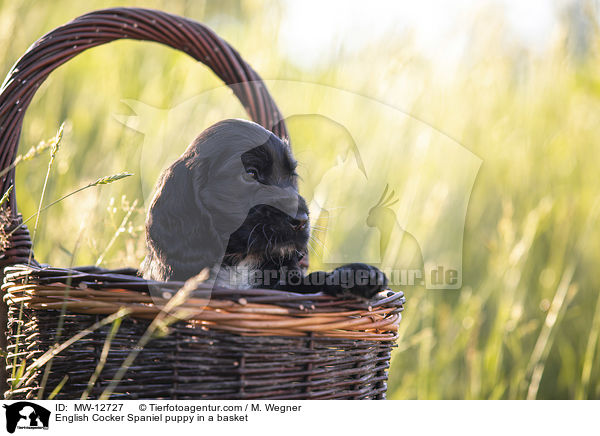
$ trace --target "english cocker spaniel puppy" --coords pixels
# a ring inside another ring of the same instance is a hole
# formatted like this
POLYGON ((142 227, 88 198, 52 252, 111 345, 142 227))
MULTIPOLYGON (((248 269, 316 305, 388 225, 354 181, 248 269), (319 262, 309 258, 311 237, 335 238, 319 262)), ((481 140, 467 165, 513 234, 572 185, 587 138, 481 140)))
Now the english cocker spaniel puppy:
POLYGON ((232 119, 220 122, 206 129, 171 166, 161 175, 147 216, 146 227, 147 254, 141 268, 144 278, 159 281, 177 280, 184 281, 206 268, 210 269, 212 283, 221 286, 240 288, 258 287, 309 293, 322 291, 332 295, 351 294, 369 299, 387 287, 387 277, 375 267, 359 263, 345 265, 330 272, 319 271, 306 275, 305 261, 308 252, 309 226, 308 207, 298 191, 296 165, 289 145, 259 125, 248 121, 232 119))

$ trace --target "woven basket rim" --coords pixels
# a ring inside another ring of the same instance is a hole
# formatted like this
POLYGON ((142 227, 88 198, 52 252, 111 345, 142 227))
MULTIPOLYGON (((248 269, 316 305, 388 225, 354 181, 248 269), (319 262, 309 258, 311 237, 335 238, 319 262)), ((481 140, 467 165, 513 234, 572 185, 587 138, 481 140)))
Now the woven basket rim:
MULTIPOLYGON (((397 337, 397 331, 406 299, 401 291, 377 301, 368 302, 354 297, 333 297, 322 293, 302 294, 287 291, 263 289, 210 288, 201 284, 197 286, 189 299, 170 314, 188 322, 208 328, 222 330, 241 335, 264 336, 313 336, 361 340, 394 341, 397 337)), ((114 270, 92 267, 64 268, 21 264, 5 268, 5 278, 2 287, 5 302, 10 305, 23 303, 26 308, 38 310, 65 310, 72 314, 110 315, 123 308, 129 311, 129 316, 141 319, 152 319, 162 312, 170 297, 183 286, 183 282, 159 282, 146 280, 136 275, 136 270, 131 268, 114 270)))

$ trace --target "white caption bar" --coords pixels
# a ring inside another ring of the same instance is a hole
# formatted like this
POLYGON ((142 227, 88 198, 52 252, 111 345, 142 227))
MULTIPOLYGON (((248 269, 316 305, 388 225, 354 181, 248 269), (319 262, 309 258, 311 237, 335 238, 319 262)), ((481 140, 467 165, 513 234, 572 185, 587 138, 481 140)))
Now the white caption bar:
POLYGON ((3 424, 9 433, 35 435, 37 430, 41 431, 40 436, 50 434, 88 436, 126 433, 170 434, 187 430, 194 433, 232 431, 264 435, 334 435, 343 432, 374 435, 407 434, 449 434, 472 435, 541 434, 548 435, 587 434, 597 426, 597 414, 600 409, 598 401, 396 401, 166 401, 154 400, 132 401, 4 401, 3 424))

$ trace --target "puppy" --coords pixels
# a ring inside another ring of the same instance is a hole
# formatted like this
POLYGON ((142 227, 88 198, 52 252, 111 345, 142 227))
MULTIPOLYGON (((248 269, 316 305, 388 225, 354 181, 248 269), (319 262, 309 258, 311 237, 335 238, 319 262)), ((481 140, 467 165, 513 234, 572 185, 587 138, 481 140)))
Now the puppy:
POLYGON ((289 146, 263 127, 251 122, 240 120, 224 120, 205 130, 171 166, 161 175, 147 216, 146 227, 147 254, 140 269, 145 279, 162 281, 174 280, 184 281, 206 268, 210 269, 212 283, 221 286, 244 288, 254 287, 280 289, 305 293, 323 292, 333 295, 350 294, 369 299, 387 287, 387 278, 378 268, 363 264, 349 264, 329 272, 320 271, 305 275, 309 229, 308 207, 298 192, 296 165, 289 146))

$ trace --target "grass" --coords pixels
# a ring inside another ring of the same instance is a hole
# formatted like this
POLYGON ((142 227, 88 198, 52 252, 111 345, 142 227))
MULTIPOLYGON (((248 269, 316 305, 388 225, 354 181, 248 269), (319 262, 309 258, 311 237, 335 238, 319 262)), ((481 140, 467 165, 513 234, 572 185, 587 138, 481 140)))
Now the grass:
MULTIPOLYGON (((52 365, 52 357, 68 346, 111 320, 111 316, 99 322, 97 327, 93 327, 77 335, 60 345, 57 343, 61 338, 62 332, 63 318, 65 314, 65 306, 63 306, 58 321, 55 347, 28 366, 26 358, 18 362, 19 340, 15 343, 15 355, 12 364, 12 389, 18 389, 38 370, 43 367, 44 371, 40 384, 40 388, 38 392, 38 399, 43 399, 48 378, 52 365)), ((25 223, 36 217, 33 231, 32 243, 35 244, 36 234, 41 212, 86 189, 97 186, 110 184, 133 175, 127 172, 103 177, 63 196, 47 205, 43 206, 46 189, 50 175, 63 135, 64 127, 63 122, 52 140, 40 143, 37 147, 32 147, 24 158, 18 157, 10 167, 13 168, 23 161, 27 160, 49 147, 50 155, 37 212, 22 222, 25 223)), ((119 234, 134 210, 137 203, 137 199, 128 211, 119 229, 109 243, 106 250, 108 250, 119 234)), ((68 380, 68 376, 65 376, 49 395, 48 399, 54 398, 68 380)), ((20 338, 20 331, 23 314, 23 303, 21 302, 18 318, 16 337, 20 338)), ((0 200, 0 207, 4 204, 13 188, 12 184, 0 200)), ((111 337, 110 334, 106 342, 106 354, 110 345, 111 337)), ((113 326, 120 324, 120 317, 113 321, 113 326)), ((64 294, 68 297, 69 287, 69 281, 64 294)), ((31 262, 33 252, 30 252, 29 262, 31 262)), ((75 251, 74 249, 71 261, 72 266, 75 251)), ((102 255, 97 263, 101 263, 102 255)), ((118 312, 119 316, 125 315, 118 312)))
POLYGON ((168 334, 168 326, 174 322, 190 319, 190 311, 179 307, 189 298, 189 294, 196 289, 198 285, 207 279, 209 274, 208 269, 205 269, 196 276, 187 280, 183 287, 174 294, 152 321, 144 333, 130 352, 108 385, 99 397, 100 400, 106 400, 110 398, 129 369, 139 354, 148 343, 154 338, 158 336, 164 336, 168 334))
MULTIPOLYGON (((442 173, 418 162, 416 149, 408 146, 420 138, 430 150, 445 143, 432 132, 442 131, 482 160, 470 197, 462 241, 463 287, 459 290, 427 290, 420 287, 405 288, 408 300, 390 370, 389 397, 431 399, 600 398, 600 280, 595 272, 600 261, 598 220, 600 199, 597 145, 600 141, 600 57, 598 29, 590 27, 585 52, 575 55, 569 45, 571 29, 567 23, 558 29, 556 41, 542 55, 520 50, 506 41, 507 36, 500 17, 485 17, 486 27, 471 23, 474 35, 462 65, 448 71, 423 56, 407 36, 394 34, 355 53, 338 52, 318 66, 301 66, 277 49, 262 51, 265 41, 277 40, 282 6, 274 3, 266 9, 251 1, 221 3, 133 1, 131 5, 159 8, 206 22, 232 43, 263 77, 290 81, 268 84, 285 113, 336 113, 351 134, 320 116, 297 117, 289 121, 293 147, 300 162, 304 196, 314 195, 310 176, 335 161, 335 147, 355 139, 365 162, 393 178, 398 195, 418 179, 430 188, 412 204, 402 203, 406 215, 424 223, 426 240, 450 238, 456 229, 436 213, 445 191, 437 182, 442 173), (335 93, 289 85, 308 82, 367 96, 410 115, 393 124, 365 101, 352 105, 335 93)), ((26 117, 21 144, 23 157, 40 138, 51 136, 62 119, 66 119, 60 153, 44 186, 47 161, 36 157, 18 165, 15 187, 20 211, 26 218, 40 212, 40 197, 60 198, 86 180, 96 180, 127 168, 136 174, 125 183, 86 189, 55 204, 40 217, 35 238, 36 259, 55 265, 137 266, 142 259, 144 211, 159 173, 204 128, 220 119, 245 115, 233 98, 205 68, 164 47, 125 41, 87 51, 53 73, 36 95, 26 117), (124 100, 142 103, 123 105, 124 100)), ((4 73, 40 34, 85 11, 120 3, 96 0, 80 4, 59 0, 49 5, 31 2, 0 2, 0 21, 4 24, 0 41, 4 73)), ((321 266, 326 249, 333 257, 352 247, 343 222, 329 217, 327 235, 321 226, 311 250, 313 268, 321 266)), ((370 209, 386 183, 376 188, 359 186, 338 194, 370 209)), ((25 376, 27 367, 15 364, 15 374, 25 376)), ((458 168, 448 176, 456 182, 464 168, 458 168)))
POLYGON ((116 320, 127 316, 129 312, 127 309, 123 308, 115 313, 104 318, 82 331, 76 335, 61 343, 57 344, 27 366, 25 359, 22 361, 15 379, 15 383, 13 385, 13 389, 17 389, 21 387, 29 377, 30 377, 37 371, 46 365, 57 355, 63 350, 67 348, 74 343, 90 334, 96 330, 104 326, 112 323, 116 320))

